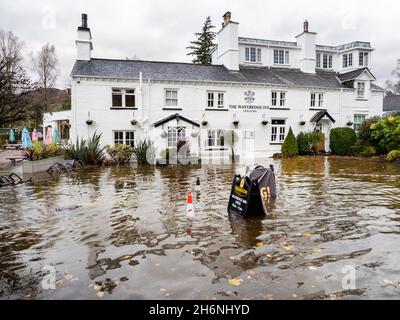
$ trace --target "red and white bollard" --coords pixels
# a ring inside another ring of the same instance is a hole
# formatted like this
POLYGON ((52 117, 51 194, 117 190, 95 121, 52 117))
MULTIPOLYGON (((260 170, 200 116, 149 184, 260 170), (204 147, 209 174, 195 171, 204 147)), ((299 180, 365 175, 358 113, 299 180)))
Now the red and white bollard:
POLYGON ((186 216, 189 218, 194 218, 194 211, 193 200, 192 193, 190 190, 188 193, 187 199, 187 203, 186 216))

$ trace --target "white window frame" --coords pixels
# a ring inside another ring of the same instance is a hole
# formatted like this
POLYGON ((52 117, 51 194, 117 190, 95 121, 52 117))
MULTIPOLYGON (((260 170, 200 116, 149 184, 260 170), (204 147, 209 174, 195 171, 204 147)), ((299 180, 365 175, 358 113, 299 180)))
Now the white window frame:
POLYGON ((286 127, 286 119, 278 118, 276 118, 271 120, 271 142, 274 143, 283 143, 286 137, 287 132, 286 127), (284 123, 276 124, 272 123, 275 121, 284 121, 284 123))
POLYGON ((324 102, 324 93, 318 92, 312 92, 310 98, 310 106, 316 108, 323 108, 324 102))
POLYGON ((345 68, 353 66, 353 53, 346 53, 348 54, 343 54, 342 61, 342 67, 345 68))
POLYGON ((186 127, 182 126, 169 126, 167 129, 167 144, 168 148, 176 148, 177 146, 177 142, 181 140, 187 140, 186 135, 186 127))
POLYGON ((122 108, 120 109, 127 108, 136 108, 136 92, 135 88, 112 88, 112 100, 111 102, 112 108, 122 108), (121 101, 121 106, 114 106, 113 103, 113 96, 116 95, 120 95, 121 97, 122 103, 121 101), (134 96, 135 98, 135 102, 133 106, 126 106, 126 96, 134 96), (129 92, 132 91, 134 92, 129 92))
POLYGON ((283 107, 285 106, 286 102, 286 91, 278 91, 275 90, 271 91, 271 106, 276 107, 276 106, 283 107), (279 101, 279 105, 278 103, 279 101))
POLYGON ((252 63, 261 62, 261 48, 251 47, 245 47, 245 61, 248 62, 252 63))
POLYGON ((211 108, 220 109, 224 109, 225 105, 225 92, 223 91, 207 91, 207 108, 213 109, 211 108))
POLYGON ((310 105, 311 107, 315 107, 316 105, 316 95, 318 94, 314 93, 311 93, 310 105))
POLYGON ((113 140, 114 146, 118 144, 131 145, 129 146, 134 147, 135 143, 135 131, 133 130, 113 130, 113 140), (118 132, 119 135, 122 134, 122 138, 120 137, 116 138, 115 136, 118 132), (130 137, 130 134, 133 134, 133 137, 130 137))
POLYGON ((319 93, 318 96, 318 107, 321 108, 323 107, 324 101, 324 95, 323 93, 319 93))
POLYGON ((322 69, 332 69, 332 56, 331 54, 323 53, 322 56, 322 64, 319 65, 322 65, 322 69))
POLYGON ((284 107, 286 103, 286 92, 282 91, 280 93, 280 104, 278 104, 282 107, 284 107))
POLYGON ((368 66, 369 53, 366 51, 360 51, 359 54, 359 66, 368 66))
POLYGON ((367 117, 367 115, 365 114, 354 114, 354 118, 353 127, 355 132, 358 132, 359 127, 364 121, 367 117), (358 120, 362 119, 362 121, 360 121, 358 120))
POLYGON ((273 64, 278 65, 289 65, 289 51, 284 49, 273 49, 273 64))
POLYGON ((277 106, 277 101, 278 91, 271 91, 271 105, 273 106, 277 106))
POLYGON ((317 52, 316 55, 316 68, 321 68, 321 53, 317 52))
POLYGON ((167 88, 165 89, 164 90, 164 94, 165 100, 164 98, 165 108, 178 108, 179 106, 179 89, 167 88), (173 94, 174 93, 176 93, 176 97, 174 99, 173 94), (175 104, 172 102, 175 101, 175 104), (171 94, 169 97, 169 93, 171 94))
POLYGON ((262 60, 262 53, 261 48, 257 48, 257 62, 261 62, 262 60))
POLYGON ((365 99, 365 82, 359 82, 361 81, 357 82, 357 98, 360 99, 365 99))
POLYGON ((223 147, 225 150, 225 145, 224 147, 225 142, 224 131, 219 129, 211 129, 207 131, 206 148, 209 149, 216 149, 221 150, 223 147))

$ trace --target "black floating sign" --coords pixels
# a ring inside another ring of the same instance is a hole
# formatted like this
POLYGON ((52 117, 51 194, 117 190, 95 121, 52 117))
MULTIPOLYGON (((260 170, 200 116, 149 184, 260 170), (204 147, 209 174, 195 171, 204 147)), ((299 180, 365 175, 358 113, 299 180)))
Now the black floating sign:
POLYGON ((247 176, 235 175, 232 186, 228 207, 228 212, 231 213, 237 214, 243 217, 254 214, 266 214, 266 204, 270 199, 276 197, 275 177, 272 170, 258 167, 247 176))

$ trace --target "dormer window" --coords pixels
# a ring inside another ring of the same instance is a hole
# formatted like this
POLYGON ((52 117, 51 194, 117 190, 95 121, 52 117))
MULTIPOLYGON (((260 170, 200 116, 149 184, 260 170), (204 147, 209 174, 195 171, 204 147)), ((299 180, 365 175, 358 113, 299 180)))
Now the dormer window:
POLYGON ((332 56, 333 55, 324 53, 325 54, 319 53, 317 53, 316 56, 316 68, 331 69, 332 69, 332 56))
POLYGON ((289 51, 281 49, 274 49, 274 64, 289 64, 289 51))
POLYGON ((349 54, 343 54, 343 68, 345 68, 349 67, 353 65, 353 54, 351 53, 347 53, 349 54))
POLYGON ((261 50, 260 48, 250 47, 246 47, 245 50, 245 61, 248 62, 261 62, 261 50))
POLYGON ((364 52, 363 51, 359 52, 359 66, 368 66, 368 52, 364 52))
POLYGON ((365 97, 365 83, 363 82, 357 82, 357 98, 362 99, 365 97))

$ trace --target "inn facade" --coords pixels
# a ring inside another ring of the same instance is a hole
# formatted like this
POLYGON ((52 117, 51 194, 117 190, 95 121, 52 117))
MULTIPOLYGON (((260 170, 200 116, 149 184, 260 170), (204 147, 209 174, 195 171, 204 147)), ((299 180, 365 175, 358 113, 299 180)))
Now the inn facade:
POLYGON ((373 83, 377 80, 373 74, 373 48, 369 42, 357 41, 337 46, 317 45, 317 34, 310 31, 307 20, 293 42, 239 37, 239 23, 231 20, 231 13, 227 12, 223 17, 223 24, 217 35, 217 43, 212 52, 212 65, 201 65, 189 63, 136 60, 116 60, 92 57, 93 41, 86 15, 82 15, 82 24, 77 31, 77 58, 71 73, 71 112, 61 117, 56 113, 45 115, 44 126, 69 123, 68 139, 86 138, 96 131, 102 133, 102 144, 109 145, 120 143, 133 145, 137 139, 150 138, 155 144, 158 154, 167 148, 176 148, 177 141, 184 139, 189 143, 191 155, 199 158, 228 157, 231 152, 223 133, 234 130, 236 139, 233 150, 242 158, 267 157, 279 151, 290 127, 295 134, 314 130, 321 131, 325 138, 325 150, 329 152, 329 133, 332 128, 349 126, 357 130, 358 125, 367 117, 382 114, 384 90, 373 83))

